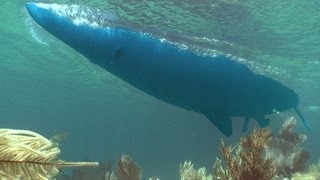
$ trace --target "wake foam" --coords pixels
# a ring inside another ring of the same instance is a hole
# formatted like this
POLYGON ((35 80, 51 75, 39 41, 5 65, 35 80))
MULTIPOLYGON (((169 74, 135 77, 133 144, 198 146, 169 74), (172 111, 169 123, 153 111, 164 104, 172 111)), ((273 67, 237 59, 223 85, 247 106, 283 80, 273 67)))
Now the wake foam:
POLYGON ((103 11, 99 9, 92 9, 88 7, 78 5, 56 4, 36 3, 35 5, 39 7, 50 11, 58 15, 58 16, 65 17, 69 18, 75 25, 87 25, 93 27, 107 27, 114 24, 117 20, 116 16, 113 14, 109 12, 103 11))
POLYGON ((51 42, 50 38, 48 38, 47 32, 46 32, 29 16, 27 12, 26 14, 25 23, 33 39, 37 42, 41 44, 48 45, 49 42, 51 42))

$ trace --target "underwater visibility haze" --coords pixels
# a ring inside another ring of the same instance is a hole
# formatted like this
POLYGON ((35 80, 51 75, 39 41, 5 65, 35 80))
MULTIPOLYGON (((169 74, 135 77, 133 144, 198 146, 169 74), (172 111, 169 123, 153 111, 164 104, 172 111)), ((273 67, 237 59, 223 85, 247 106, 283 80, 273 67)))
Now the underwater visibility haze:
POLYGON ((62 132, 68 134, 62 146, 66 151, 65 156, 69 158, 113 159, 125 152, 134 156, 145 169, 147 177, 155 176, 164 179, 174 179, 179 163, 189 159, 195 162, 210 166, 218 153, 219 140, 222 135, 231 136, 227 141, 232 142, 245 135, 244 130, 250 130, 254 125, 249 119, 255 119, 261 127, 266 127, 271 121, 271 128, 277 127, 290 116, 298 116, 301 120, 298 129, 306 133, 311 143, 306 146, 312 157, 311 161, 316 162, 320 157, 317 153, 320 146, 315 137, 319 136, 317 119, 320 115, 320 62, 320 27, 315 25, 320 19, 314 6, 319 5, 317 1, 306 3, 296 1, 288 3, 273 1, 218 1, 198 2, 194 1, 130 2, 115 1, 111 2, 93 1, 89 3, 66 1, 49 1, 58 4, 20 2, 3 2, 1 14, 2 61, 0 68, 2 89, 0 109, 3 115, 3 125, 15 128, 36 130, 49 135, 62 132), (24 8, 25 4, 29 13, 37 23, 56 37, 55 38, 35 24, 24 8), (13 12, 4 13, 5 9, 17 9, 13 12), (308 11, 302 11, 301 6, 309 6, 308 11), (58 40, 59 39, 76 50, 76 52, 58 40))

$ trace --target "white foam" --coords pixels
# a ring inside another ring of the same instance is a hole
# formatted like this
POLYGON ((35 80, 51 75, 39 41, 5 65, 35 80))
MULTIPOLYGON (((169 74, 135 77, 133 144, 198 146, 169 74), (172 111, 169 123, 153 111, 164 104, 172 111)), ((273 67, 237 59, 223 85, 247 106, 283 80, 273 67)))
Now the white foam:
POLYGON ((32 38, 38 42, 38 43, 47 45, 47 42, 46 42, 39 36, 34 27, 34 25, 33 27, 30 23, 28 26, 29 27, 29 31, 30 31, 32 37, 34 37, 32 38))
POLYGON ((34 3, 37 7, 51 11, 57 15, 63 17, 69 18, 76 25, 88 25, 94 27, 100 27, 104 25, 104 23, 105 19, 100 19, 100 15, 96 13, 100 12, 99 10, 95 11, 93 11, 89 8, 76 5, 54 4, 56 3, 51 4, 41 3, 34 3))
POLYGON ((41 33, 39 33, 39 29, 40 29, 39 27, 27 13, 26 14, 25 24, 27 28, 28 28, 31 35, 33 39, 37 42, 41 44, 45 44, 45 45, 49 44, 44 40, 46 39, 42 37, 41 33))

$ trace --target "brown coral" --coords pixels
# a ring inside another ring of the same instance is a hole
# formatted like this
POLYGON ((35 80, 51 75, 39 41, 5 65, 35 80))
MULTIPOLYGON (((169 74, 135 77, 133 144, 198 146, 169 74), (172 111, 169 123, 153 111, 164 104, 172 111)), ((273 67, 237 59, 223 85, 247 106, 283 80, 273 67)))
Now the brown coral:
POLYGON ((202 167, 198 169, 194 168, 194 166, 191 161, 186 161, 182 164, 180 164, 179 169, 180 179, 183 180, 212 180, 213 177, 212 176, 209 172, 208 174, 206 170, 204 167, 202 167))
POLYGON ((299 134, 293 131, 296 124, 296 118, 289 118, 283 125, 279 132, 279 136, 273 136, 270 129, 255 129, 252 134, 245 138, 241 138, 239 146, 225 146, 222 141, 221 151, 227 168, 222 167, 221 160, 217 160, 214 166, 215 179, 231 180, 250 179, 271 179, 277 175, 277 177, 285 177, 290 178, 294 173, 302 171, 305 169, 306 163, 309 158, 309 153, 299 145, 307 139, 306 135, 299 134))
POLYGON ((128 155, 122 155, 115 168, 116 169, 113 168, 111 163, 106 162, 104 163, 100 163, 100 167, 84 168, 74 168, 72 172, 72 176, 70 177, 66 175, 62 177, 57 178, 60 179, 64 178, 62 179, 81 180, 88 180, 86 179, 95 180, 140 180, 142 176, 142 170, 132 158, 128 155))
POLYGON ((89 180, 87 179, 94 180, 117 180, 112 170, 112 164, 109 162, 104 162, 100 163, 100 166, 96 167, 78 167, 73 169, 72 172, 71 180, 89 180))
POLYGON ((266 158, 270 158, 274 159, 274 163, 277 169, 277 174, 283 176, 287 177, 291 177, 292 174, 305 170, 307 160, 309 159, 310 154, 299 145, 307 139, 306 135, 299 134, 293 131, 296 124, 296 119, 292 117, 285 122, 279 132, 279 135, 273 138, 270 145, 266 151, 266 158))
POLYGON ((303 142, 307 139, 307 136, 305 135, 299 134, 293 131, 293 129, 296 125, 296 119, 293 117, 291 117, 287 120, 286 120, 279 132, 279 138, 296 145, 297 144, 299 144, 303 142))
POLYGON ((245 138, 241 138, 239 145, 233 146, 225 146, 222 140, 221 152, 227 166, 226 170, 221 166, 221 161, 217 161, 214 166, 215 178, 225 180, 251 180, 255 179, 264 180, 268 180, 272 179, 275 175, 276 171, 274 167, 271 159, 265 159, 264 156, 265 150, 269 145, 272 138, 272 134, 270 129, 255 129, 252 134, 245 138))
POLYGON ((138 166, 129 155, 122 155, 121 159, 119 160, 117 164, 116 175, 117 176, 119 180, 140 180, 142 176, 142 169, 139 167, 138 166))
POLYGON ((93 166, 97 166, 99 164, 96 162, 67 162, 57 159, 57 157, 60 153, 60 149, 58 148, 56 143, 52 143, 51 141, 36 133, 31 131, 24 130, 4 129, 0 129, 0 179, 44 179, 42 180, 51 179, 59 173, 59 169, 63 167, 93 166))

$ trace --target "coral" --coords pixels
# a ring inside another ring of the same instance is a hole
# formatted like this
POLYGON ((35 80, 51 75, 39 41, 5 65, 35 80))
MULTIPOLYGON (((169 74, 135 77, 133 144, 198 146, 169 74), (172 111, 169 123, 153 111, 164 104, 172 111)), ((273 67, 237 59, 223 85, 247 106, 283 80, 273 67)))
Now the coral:
POLYGON ((87 179, 94 180, 117 180, 117 178, 112 170, 112 166, 111 163, 106 162, 104 163, 100 163, 100 166, 98 167, 89 167, 91 168, 85 167, 77 167, 73 169, 71 179, 74 180, 89 180, 87 179))
POLYGON ((204 167, 200 168, 197 171, 194 167, 191 161, 187 161, 182 164, 180 164, 179 172, 181 180, 212 180, 212 178, 213 178, 211 174, 207 174, 206 169, 204 167))
POLYGON ((316 172, 320 173, 320 161, 317 162, 317 163, 309 165, 306 169, 307 172, 316 172))
POLYGON ((116 176, 117 176, 119 180, 140 180, 142 176, 142 169, 139 167, 138 166, 129 155, 122 155, 120 159, 117 163, 116 176))
POLYGON ((292 173, 292 177, 291 180, 319 180, 320 178, 320 161, 317 162, 317 163, 309 165, 304 172, 297 172, 293 174, 292 173))
MULTIPOLYGON (((99 167, 84 168, 78 167, 77 167, 73 169, 71 177, 66 175, 63 177, 61 177, 61 180, 63 179, 80 180, 89 180, 87 179, 94 180, 140 180, 142 176, 142 170, 133 160, 129 155, 122 155, 120 159, 119 161, 118 159, 117 165, 115 171, 111 163, 108 162, 102 163, 101 162, 99 167)), ((59 176, 58 180, 60 179, 60 178, 59 176)))
POLYGON ((87 179, 94 180, 104 180, 104 174, 103 174, 98 170, 100 169, 95 167, 85 168, 80 167, 78 168, 74 168, 72 171, 72 173, 71 180, 89 180, 87 179))
POLYGON ((266 150, 266 158, 272 158, 276 167, 277 171, 277 175, 281 175, 285 177, 291 177, 292 174, 297 172, 302 171, 306 168, 306 163, 309 158, 309 153, 299 146, 303 142, 307 139, 307 135, 302 135, 292 131, 296 124, 296 119, 292 117, 287 120, 283 125, 279 132, 279 135, 274 137, 271 142, 270 146, 266 150))
POLYGON ((36 133, 31 131, 22 130, 4 129, 0 129, 0 179, 49 179, 54 177, 58 174, 61 167, 72 166, 97 166, 99 163, 91 162, 67 162, 57 159, 57 157, 60 153, 60 150, 56 144, 36 133))
POLYGON ((217 158, 217 159, 214 164, 213 169, 213 175, 214 173, 213 179, 216 180, 232 180, 231 170, 230 172, 229 169, 225 169, 221 163, 222 163, 221 159, 217 158))
POLYGON ((291 117, 287 120, 286 120, 279 132, 279 138, 288 141, 286 142, 291 142, 293 144, 299 144, 303 142, 307 139, 307 136, 305 135, 299 134, 293 131, 293 129, 296 125, 296 119, 293 117, 291 117))
POLYGON ((118 180, 118 179, 113 171, 109 172, 111 171, 109 171, 105 173, 105 180, 118 180))
POLYGON ((265 159, 264 153, 266 148, 270 145, 272 138, 272 134, 270 129, 254 129, 253 133, 248 136, 248 137, 240 139, 240 144, 235 146, 225 146, 222 140, 221 151, 222 155, 225 162, 228 168, 223 168, 220 160, 216 161, 214 168, 214 178, 222 180, 251 180, 259 178, 259 180, 269 180, 275 176, 276 170, 273 165, 273 159, 265 159))
MULTIPOLYGON (((283 179, 292 177, 293 173, 302 172, 306 167, 306 163, 309 158, 309 153, 299 146, 307 139, 308 136, 299 134, 293 131, 296 124, 296 118, 289 118, 283 125, 279 132, 278 136, 273 136, 270 129, 255 129, 252 134, 245 138, 241 138, 239 146, 225 146, 222 140, 221 151, 227 168, 224 169, 219 159, 215 162, 214 169, 215 178, 224 180, 251 179, 255 179, 257 176, 260 179, 283 179)), ((296 180, 299 174, 295 174, 296 180)))
POLYGON ((297 173, 293 174, 292 178, 290 179, 293 180, 319 180, 320 178, 320 173, 318 172, 310 172, 306 173, 297 173))
POLYGON ((106 162, 104 163, 100 163, 104 166, 101 166, 100 171, 101 172, 105 172, 103 173, 104 175, 104 180, 118 180, 118 179, 115 174, 115 173, 112 169, 113 167, 111 163, 110 162, 106 162))

